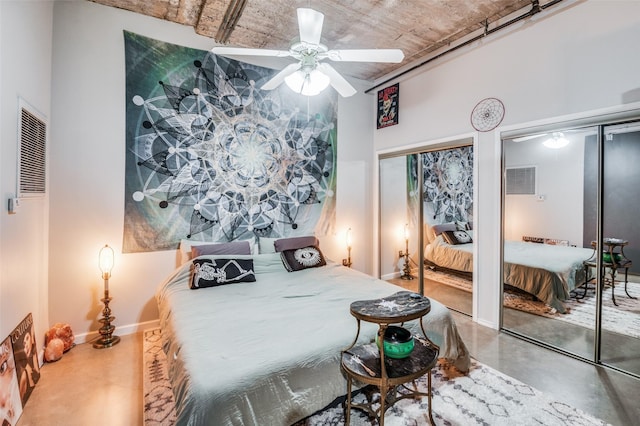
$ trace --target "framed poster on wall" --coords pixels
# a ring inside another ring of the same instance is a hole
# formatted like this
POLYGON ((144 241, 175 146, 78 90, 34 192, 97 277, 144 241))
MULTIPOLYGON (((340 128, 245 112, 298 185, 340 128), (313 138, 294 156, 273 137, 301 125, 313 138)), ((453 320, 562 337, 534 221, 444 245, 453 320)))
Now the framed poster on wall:
POLYGON ((377 129, 386 127, 398 124, 398 112, 399 90, 399 83, 395 84, 378 91, 377 108, 377 129))

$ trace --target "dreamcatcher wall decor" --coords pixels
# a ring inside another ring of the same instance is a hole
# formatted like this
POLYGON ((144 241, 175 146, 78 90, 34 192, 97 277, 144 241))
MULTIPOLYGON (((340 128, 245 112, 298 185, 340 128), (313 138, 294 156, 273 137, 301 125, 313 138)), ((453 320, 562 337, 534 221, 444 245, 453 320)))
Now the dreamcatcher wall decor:
POLYGON ((503 120, 505 112, 504 104, 498 98, 486 98, 479 102, 474 108, 471 114, 471 124, 477 131, 486 132, 495 129, 503 120))
POLYGON ((333 91, 326 91, 312 99, 291 92, 286 86, 272 91, 257 89, 274 75, 272 70, 214 55, 210 52, 178 46, 125 32, 127 124, 127 142, 123 252, 136 252, 175 249, 182 238, 215 242, 308 234, 326 235, 334 224, 335 204, 337 133, 337 97, 333 91))

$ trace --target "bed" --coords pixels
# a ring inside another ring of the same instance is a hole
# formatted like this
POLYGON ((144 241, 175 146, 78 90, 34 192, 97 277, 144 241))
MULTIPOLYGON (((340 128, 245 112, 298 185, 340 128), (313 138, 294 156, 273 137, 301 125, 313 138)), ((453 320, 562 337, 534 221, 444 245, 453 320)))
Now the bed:
MULTIPOLYGON (((349 346, 356 334, 356 322, 349 312, 350 302, 387 296, 404 289, 327 260, 326 265, 289 272, 283 265, 280 253, 266 253, 254 255, 232 255, 237 260, 252 260, 255 280, 192 290, 190 286, 192 263, 199 261, 217 261, 230 255, 201 255, 178 267, 159 287, 156 293, 160 316, 163 346, 168 359, 168 373, 175 397, 178 425, 290 425, 327 406, 337 398, 346 394, 346 382, 340 369, 340 350, 349 346)), ((448 309, 435 300, 431 300, 431 312, 422 320, 430 339, 440 346, 440 358, 463 372, 468 371, 470 361, 467 349, 457 331, 455 323, 448 309)), ((363 323, 359 341, 372 342, 378 328, 373 324, 363 323)), ((419 322, 404 325, 418 330, 419 322)))
MULTIPOLYGON (((518 241, 505 241, 504 252, 504 283, 533 295, 560 313, 566 312, 563 301, 568 299, 572 291, 586 282, 583 262, 592 256, 594 250, 585 248, 518 241)), ((447 237, 454 231, 446 226, 433 226, 425 233, 428 242, 425 248, 425 265, 435 269, 439 268, 470 275, 473 270, 473 242, 460 243, 447 237)), ((473 230, 464 231, 473 239, 473 230)))

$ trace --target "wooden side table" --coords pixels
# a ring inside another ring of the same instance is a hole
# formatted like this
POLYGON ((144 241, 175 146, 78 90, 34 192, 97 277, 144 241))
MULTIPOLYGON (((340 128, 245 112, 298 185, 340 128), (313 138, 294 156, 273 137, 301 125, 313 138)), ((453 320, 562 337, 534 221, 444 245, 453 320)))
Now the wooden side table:
MULTIPOLYGON (((607 268, 609 272, 612 295, 612 300, 615 306, 619 306, 616 301, 614 292, 615 288, 615 278, 618 270, 624 269, 624 289, 626 294, 629 298, 636 299, 636 297, 631 296, 628 292, 627 286, 628 282, 628 270, 632 265, 632 261, 625 256, 624 251, 624 247, 628 245, 628 241, 615 238, 603 238, 603 245, 606 249, 602 251, 602 257, 603 272, 602 283, 606 281, 607 268)), ((597 247, 597 241, 592 241, 591 245, 594 251, 591 257, 583 263, 585 270, 585 277, 589 276, 588 272, 589 268, 596 268, 598 252, 597 247)), ((585 282, 583 296, 576 296, 577 300, 585 297, 587 292, 587 282, 585 282)))
POLYGON ((371 417, 376 418, 380 426, 384 426, 384 415, 387 409, 401 399, 428 396, 428 410, 430 422, 434 424, 432 412, 431 370, 437 362, 439 347, 429 340, 420 321, 423 337, 414 336, 415 345, 413 350, 408 357, 399 359, 385 357, 383 340, 387 327, 391 324, 402 323, 421 318, 430 312, 430 302, 428 298, 409 291, 402 291, 385 298, 352 302, 350 309, 351 313, 357 320, 357 331, 355 339, 349 347, 342 352, 341 365, 347 377, 347 391, 345 424, 349 425, 351 407, 362 410, 371 417), (380 401, 368 401, 356 404, 352 402, 351 394, 353 381, 377 386, 380 392, 380 401), (375 323, 379 324, 378 337, 379 345, 375 343, 356 345, 360 332, 360 321, 375 323), (428 373, 428 388, 426 393, 418 390, 415 380, 428 373), (406 386, 408 382, 413 382, 413 388, 406 386), (379 403, 379 407, 374 409, 374 405, 379 403))

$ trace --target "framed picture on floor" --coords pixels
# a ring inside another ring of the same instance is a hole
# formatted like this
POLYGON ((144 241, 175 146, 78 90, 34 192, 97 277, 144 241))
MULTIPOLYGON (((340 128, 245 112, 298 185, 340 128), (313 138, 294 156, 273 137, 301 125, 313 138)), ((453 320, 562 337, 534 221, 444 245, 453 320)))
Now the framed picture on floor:
POLYGON ((11 340, 11 336, 8 336, 0 345, 0 397, 2 397, 0 408, 0 425, 16 425, 18 420, 22 413, 22 405, 19 388, 11 340))
POLYGON ((18 380, 20 396, 22 403, 23 408, 40 377, 40 369, 37 352, 35 335, 32 315, 30 312, 14 330, 10 335, 12 344, 16 370, 18 380))

